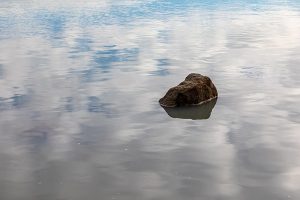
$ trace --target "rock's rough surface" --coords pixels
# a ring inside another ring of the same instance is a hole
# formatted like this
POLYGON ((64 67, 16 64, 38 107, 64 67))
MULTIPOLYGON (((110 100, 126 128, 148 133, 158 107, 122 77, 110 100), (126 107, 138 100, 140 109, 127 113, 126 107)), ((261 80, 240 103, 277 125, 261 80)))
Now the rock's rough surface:
POLYGON ((160 105, 164 107, 172 107, 190 105, 194 105, 204 103, 209 101, 215 98, 217 98, 218 94, 217 90, 215 86, 209 77, 201 75, 202 74, 190 73, 185 79, 185 80, 178 85, 169 89, 165 96, 159 100, 160 105))

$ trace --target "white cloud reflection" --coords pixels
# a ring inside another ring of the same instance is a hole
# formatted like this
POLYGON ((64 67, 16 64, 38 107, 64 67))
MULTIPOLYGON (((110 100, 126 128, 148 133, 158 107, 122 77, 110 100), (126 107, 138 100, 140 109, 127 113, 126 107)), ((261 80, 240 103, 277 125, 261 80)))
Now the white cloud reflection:
POLYGON ((49 7, 32 1, 32 10, 41 12, 40 19, 35 19, 36 13, 26 11, 19 2, 11 6, 11 13, 17 8, 19 17, 26 16, 25 22, 32 21, 30 31, 22 21, 18 21, 2 34, 11 33, 11 37, 1 40, 0 64, 1 68, 0 83, 0 153, 0 197, 29 199, 41 197, 52 199, 80 199, 88 197, 94 198, 149 199, 271 199, 290 197, 296 199, 300 197, 299 156, 300 145, 298 136, 299 128, 299 80, 295 75, 299 70, 293 66, 300 63, 297 53, 300 49, 300 12, 286 7, 263 12, 250 10, 232 12, 199 8, 190 9, 184 14, 166 13, 166 18, 151 18, 134 15, 130 22, 110 17, 103 19, 116 19, 115 23, 104 24, 101 17, 94 16, 98 9, 109 10, 114 6, 121 6, 125 13, 128 6, 141 6, 146 2, 136 1, 117 2, 103 1, 99 2, 65 1, 65 8, 54 2, 49 7), (196 121, 172 119, 159 107, 157 101, 168 87, 176 84, 192 71, 210 75, 219 89, 220 97, 210 119, 205 121, 196 121), (62 8, 63 17, 53 21, 48 15, 56 16, 62 8), (74 20, 72 12, 77 13, 82 10, 91 11, 78 16, 74 20))

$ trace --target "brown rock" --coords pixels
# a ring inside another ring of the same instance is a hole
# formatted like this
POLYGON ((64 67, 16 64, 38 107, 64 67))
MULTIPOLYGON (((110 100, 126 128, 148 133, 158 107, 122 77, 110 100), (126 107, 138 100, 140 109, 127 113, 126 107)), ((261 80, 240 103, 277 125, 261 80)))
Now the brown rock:
POLYGON ((201 75, 202 74, 190 73, 185 79, 185 80, 178 85, 169 89, 165 96, 159 100, 160 105, 164 107, 172 107, 190 105, 195 105, 204 103, 209 101, 215 98, 217 98, 218 94, 217 90, 215 86, 209 77, 201 75))

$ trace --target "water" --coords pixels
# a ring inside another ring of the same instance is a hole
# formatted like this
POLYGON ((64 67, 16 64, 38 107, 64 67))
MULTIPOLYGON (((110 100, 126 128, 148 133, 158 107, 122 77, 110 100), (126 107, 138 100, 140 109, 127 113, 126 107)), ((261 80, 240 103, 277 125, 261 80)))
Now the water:
POLYGON ((267 200, 300 199, 300 101, 300 2, 295 0, 237 1, 187 1, 171 0, 159 1, 151 0, 117 1, 113 0, 91 1, 35 1, 1 0, 0 6, 0 200, 108 200, 113 199, 136 200, 267 200), (209 75, 218 89, 219 98, 208 119, 197 120, 172 118, 158 105, 158 101, 170 87, 179 83, 191 72, 209 75))

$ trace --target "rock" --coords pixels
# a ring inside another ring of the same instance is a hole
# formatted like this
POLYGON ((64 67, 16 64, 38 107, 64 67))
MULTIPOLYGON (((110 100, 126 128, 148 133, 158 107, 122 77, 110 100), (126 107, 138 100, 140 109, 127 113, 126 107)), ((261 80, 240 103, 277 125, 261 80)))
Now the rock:
POLYGON ((197 106, 193 106, 173 107, 163 107, 163 108, 167 113, 170 117, 174 118, 187 119, 198 120, 207 119, 209 118, 214 107, 217 101, 217 98, 215 98, 208 102, 197 106))
POLYGON ((216 98, 217 98, 218 94, 217 90, 215 86, 209 77, 201 75, 202 74, 190 73, 185 79, 185 80, 178 85, 169 89, 165 96, 159 100, 160 105, 164 107, 175 107, 189 105, 196 105, 204 103, 216 98))

